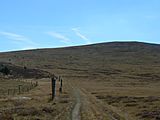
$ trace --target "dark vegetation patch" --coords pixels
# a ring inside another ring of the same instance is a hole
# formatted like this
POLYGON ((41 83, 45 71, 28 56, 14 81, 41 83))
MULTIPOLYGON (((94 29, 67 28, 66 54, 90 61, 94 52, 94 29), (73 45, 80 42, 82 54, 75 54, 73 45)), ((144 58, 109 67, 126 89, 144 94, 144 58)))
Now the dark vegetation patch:
POLYGON ((13 116, 9 113, 5 112, 0 112, 0 120, 14 120, 13 116))
POLYGON ((62 99, 64 100, 60 100, 59 103, 65 103, 63 104, 68 103, 70 102, 66 99, 62 99))
POLYGON ((44 114, 55 114, 56 110, 56 109, 50 106, 44 106, 42 107, 36 107, 38 108, 34 107, 17 107, 9 109, 3 110, 1 110, 0 115, 0 120, 12 120, 12 117, 13 115, 26 117, 27 116, 42 116, 44 114), (5 118, 6 119, 1 119, 1 118, 5 118))
POLYGON ((24 66, 25 67, 16 66, 12 64, 8 63, 0 62, 0 66, 1 66, 0 68, 0 72, 4 74, 5 75, 10 75, 10 77, 16 78, 20 77, 27 78, 45 78, 49 76, 50 76, 50 72, 49 74, 48 72, 37 69, 26 68, 28 67, 24 66))
POLYGON ((145 73, 143 74, 136 74, 137 76, 142 78, 146 80, 160 80, 160 75, 155 74, 151 73, 145 73))
POLYGON ((46 106, 42 108, 42 111, 46 113, 53 113, 55 110, 55 108, 51 107, 46 107, 46 106))
POLYGON ((126 106, 124 107, 131 107, 138 106, 138 104, 136 103, 128 103, 124 105, 126 106))
POLYGON ((122 73, 122 71, 117 69, 103 69, 99 70, 94 70, 95 73, 99 73, 107 75, 111 75, 118 74, 122 73))
POLYGON ((121 103, 125 104, 125 106, 136 106, 138 102, 149 103, 155 102, 160 100, 160 97, 149 96, 147 97, 137 97, 123 96, 108 96, 110 95, 106 96, 97 95, 96 97, 99 99, 101 99, 107 102, 108 104, 121 103))
POLYGON ((140 117, 142 119, 146 119, 144 118, 151 119, 160 120, 160 109, 156 109, 154 110, 144 110, 137 114, 136 116, 140 117))
POLYGON ((110 105, 118 107, 116 106, 120 106, 123 107, 127 110, 128 109, 133 110, 137 109, 136 110, 134 114, 135 116, 141 120, 143 119, 144 120, 160 120, 160 110, 159 106, 157 106, 160 100, 160 97, 151 96, 145 97, 139 97, 123 96, 105 96, 98 95, 96 96, 99 100, 100 99, 106 102, 110 105))
POLYGON ((46 69, 53 69, 55 67, 52 65, 44 65, 43 68, 46 69))
POLYGON ((71 71, 80 71, 87 72, 88 70, 79 69, 77 68, 78 69, 70 68, 61 67, 57 69, 63 69, 71 71))
POLYGON ((65 77, 68 78, 66 77, 73 78, 88 78, 90 76, 86 75, 64 75, 64 77, 65 77))
POLYGON ((21 107, 23 108, 19 108, 13 109, 12 108, 11 113, 15 113, 20 116, 30 116, 41 115, 41 111, 35 108, 36 107, 25 108, 21 107))
POLYGON ((0 66, 0 71, 3 75, 7 75, 10 74, 10 71, 8 67, 2 64, 0 66))

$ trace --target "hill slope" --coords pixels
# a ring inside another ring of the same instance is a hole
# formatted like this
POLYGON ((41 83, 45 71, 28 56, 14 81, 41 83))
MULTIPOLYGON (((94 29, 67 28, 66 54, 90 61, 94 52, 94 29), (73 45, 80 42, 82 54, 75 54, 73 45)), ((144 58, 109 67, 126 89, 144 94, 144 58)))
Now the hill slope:
POLYGON ((71 47, 64 48, 48 49, 41 49, 25 51, 21 51, 4 53, 0 53, 0 62, 9 62, 16 65, 25 66, 32 68, 36 68, 40 69, 59 74, 65 76, 75 77, 76 76, 87 78, 95 78, 100 76, 103 77, 110 76, 114 78, 119 77, 139 78, 139 77, 144 78, 155 80, 160 79, 160 61, 159 63, 160 57, 160 45, 136 42, 113 42, 109 43, 103 43, 83 46, 71 47))
MULTIPOLYGON (((40 77, 40 73, 48 74, 42 71, 46 71, 63 76, 63 94, 57 94, 58 98, 56 104, 58 106, 53 105, 52 102, 48 102, 51 89, 50 88, 50 79, 39 80, 39 87, 29 93, 33 98, 33 96, 37 99, 33 99, 28 103, 26 101, 26 107, 22 109, 27 110, 30 105, 36 107, 35 111, 41 111, 41 106, 44 105, 53 107, 55 112, 62 120, 72 116, 73 119, 76 114, 86 120, 110 120, 114 119, 125 120, 136 120, 140 119, 147 120, 152 120, 159 119, 160 109, 160 87, 160 45, 135 42, 114 42, 110 43, 105 43, 83 46, 63 48, 53 49, 44 49, 14 52, 0 53, 0 64, 5 62, 6 65, 16 72, 15 74, 23 73, 24 77, 33 76, 33 74, 40 77), (28 73, 24 70, 24 66, 27 67, 28 73), (56 110, 61 112, 57 114, 56 110), (76 107, 73 109, 72 105, 76 107)), ((49 114, 43 111, 44 115, 51 119, 58 118, 49 110, 49 114)), ((56 82, 57 88, 57 93, 58 91, 59 82, 56 82)), ((40 114, 37 113, 38 119, 40 114)), ((27 117, 31 117, 29 113, 27 117)))
POLYGON ((25 67, 16 66, 9 63, 0 62, 0 77, 4 78, 4 74, 8 74, 9 75, 8 78, 47 78, 50 76, 50 72, 49 74, 48 72, 37 69, 29 69, 24 66, 25 67))

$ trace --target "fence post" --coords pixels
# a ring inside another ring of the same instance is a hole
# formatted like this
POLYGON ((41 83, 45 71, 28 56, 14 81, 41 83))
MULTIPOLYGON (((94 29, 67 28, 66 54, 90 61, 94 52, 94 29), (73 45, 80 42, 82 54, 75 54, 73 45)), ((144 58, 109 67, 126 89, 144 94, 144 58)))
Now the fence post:
POLYGON ((21 86, 23 85, 18 85, 19 94, 21 94, 21 86))
POLYGON ((62 79, 60 79, 60 85, 59 92, 62 93, 62 79))
POLYGON ((10 93, 10 89, 8 89, 8 96, 10 93))
POLYGON ((30 87, 31 85, 31 89, 33 89, 33 84, 31 80, 30 87))
POLYGON ((61 84, 60 84, 62 88, 62 80, 61 78, 61 82, 60 80, 61 84))
POLYGON ((60 83, 61 77, 61 76, 58 76, 58 77, 60 83))
POLYGON ((36 81, 36 86, 38 86, 38 81, 36 81))
POLYGON ((53 76, 51 81, 52 93, 52 101, 54 99, 56 92, 56 80, 53 76))

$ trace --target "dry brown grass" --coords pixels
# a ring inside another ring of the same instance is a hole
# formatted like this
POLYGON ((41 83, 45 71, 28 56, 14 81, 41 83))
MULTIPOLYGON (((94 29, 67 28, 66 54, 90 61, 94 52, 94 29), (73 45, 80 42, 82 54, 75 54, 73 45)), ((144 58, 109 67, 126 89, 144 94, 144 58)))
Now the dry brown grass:
POLYGON ((39 80, 39 86, 32 90, 28 93, 22 94, 14 97, 23 96, 31 98, 32 99, 12 99, 13 97, 7 98, 2 100, 0 100, 0 106, 1 104, 0 111, 0 117, 6 119, 6 120, 10 120, 11 119, 7 118, 7 114, 10 114, 10 118, 14 118, 15 120, 28 119, 33 120, 37 119, 42 120, 60 119, 65 120, 70 119, 69 113, 70 115, 72 101, 67 92, 63 91, 65 92, 63 94, 59 94, 58 91, 58 81, 57 84, 57 94, 55 100, 53 101, 50 100, 51 96, 51 91, 50 80, 45 79, 43 80, 39 80))
MULTIPOLYGON (((10 62, 13 64, 21 66, 26 66, 29 68, 35 68, 43 70, 63 76, 63 78, 65 81, 65 86, 64 84, 66 94, 58 95, 56 102, 49 102, 50 90, 50 85, 49 81, 45 80, 40 82, 40 86, 30 92, 27 96, 32 97, 32 100, 21 103, 21 106, 25 106, 27 108, 31 108, 33 107, 43 115, 39 115, 43 119, 49 117, 55 118, 51 114, 43 113, 41 108, 42 104, 45 106, 54 106, 55 111, 57 118, 65 119, 66 116, 69 117, 71 107, 73 107, 74 96, 72 95, 72 91, 71 86, 75 86, 81 90, 82 101, 83 103, 81 112, 82 118, 87 120, 94 119, 107 119, 108 114, 115 117, 119 119, 138 120, 136 119, 145 120, 159 119, 159 116, 156 115, 159 114, 160 98, 159 99, 160 91, 160 62, 159 64, 160 56, 160 46, 158 45, 139 43, 134 42, 132 43, 110 43, 87 46, 56 49, 35 50, 31 51, 26 51, 7 53, 0 53, 0 61, 5 62, 10 62)), ((3 103, 5 107, 13 107, 13 102, 9 101, 7 103, 3 103)), ((52 108, 47 107, 47 111, 51 112, 52 108)), ((35 116, 31 116, 31 118, 37 117, 36 114, 35 116)), ((19 117, 24 117, 22 116, 16 116, 19 117)))
POLYGON ((109 81, 111 82, 106 81, 98 80, 90 82, 89 80, 81 80, 83 79, 75 80, 74 78, 75 83, 79 88, 83 88, 88 91, 91 95, 96 97, 98 99, 103 102, 104 108, 108 109, 108 108, 112 110, 113 112, 117 113, 125 119, 134 120, 140 119, 147 120, 154 120, 159 118, 160 100, 160 95, 159 97, 160 91, 160 87, 159 89, 160 82, 152 83, 150 82, 146 83, 146 82, 141 84, 138 82, 128 81, 127 82, 123 80, 121 81, 109 81))

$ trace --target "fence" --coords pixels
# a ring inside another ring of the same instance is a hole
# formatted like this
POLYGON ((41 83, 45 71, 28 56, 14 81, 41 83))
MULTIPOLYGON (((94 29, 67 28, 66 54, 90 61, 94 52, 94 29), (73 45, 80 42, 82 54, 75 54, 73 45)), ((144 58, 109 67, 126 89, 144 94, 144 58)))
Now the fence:
POLYGON ((55 98, 56 94, 56 82, 58 79, 59 83, 59 93, 62 93, 62 82, 63 82, 61 77, 59 76, 60 77, 54 76, 51 78, 51 82, 52 94, 51 99, 53 100, 55 98))
POLYGON ((22 80, 24 81, 21 80, 17 80, 17 86, 16 86, 9 88, 4 89, 0 89, 0 97, 7 96, 11 96, 12 94, 12 96, 21 94, 26 93, 38 86, 38 81, 30 81, 24 80, 26 81, 22 80))
MULTIPOLYGON (((12 96, 21 94, 26 93, 38 86, 38 81, 34 81, 22 80, 16 80, 22 83, 21 84, 17 84, 16 86, 10 88, 2 89, 0 87, 0 97, 7 96, 12 96)), ((59 83, 59 92, 61 95, 62 91, 62 83, 63 81, 61 77, 53 76, 51 79, 52 95, 52 100, 55 98, 56 94, 56 86, 57 88, 56 84, 57 85, 56 81, 60 82, 59 83)))

